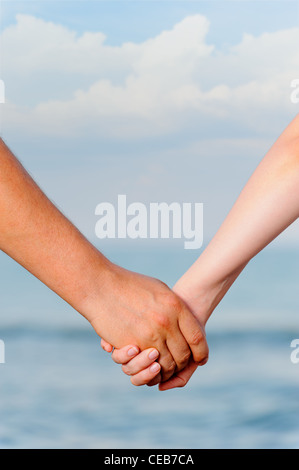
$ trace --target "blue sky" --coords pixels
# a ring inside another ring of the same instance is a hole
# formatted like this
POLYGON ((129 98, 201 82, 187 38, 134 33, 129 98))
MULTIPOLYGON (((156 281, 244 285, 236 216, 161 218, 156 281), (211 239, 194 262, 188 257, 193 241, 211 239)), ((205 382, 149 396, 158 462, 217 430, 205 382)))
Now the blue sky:
MULTIPOLYGON (((249 176, 278 135, 298 111, 298 107, 290 102, 290 81, 298 77, 299 1, 294 1, 73 1, 1 1, 1 76, 6 86, 6 104, 2 106, 2 135, 47 192, 88 237, 94 239, 94 209, 99 202, 115 202, 118 194, 127 194, 129 202, 203 202, 205 206, 205 241, 211 237, 225 216, 249 176)), ((281 237, 279 243, 298 245, 298 224, 281 237)))
POLYGON ((199 13, 207 16, 211 22, 211 27, 207 39, 221 48, 229 44, 234 44, 240 41, 244 32, 249 32, 256 35, 266 32, 272 32, 278 29, 299 26, 299 9, 297 0, 206 0, 181 1, 177 0, 92 0, 50 0, 26 1, 2 0, 2 16, 1 23, 2 29, 15 22, 15 17, 17 13, 31 14, 49 21, 60 23, 80 33, 87 31, 104 31, 107 36, 107 44, 118 45, 127 41, 140 42, 159 33, 161 30, 170 28, 182 18, 188 15, 199 13))

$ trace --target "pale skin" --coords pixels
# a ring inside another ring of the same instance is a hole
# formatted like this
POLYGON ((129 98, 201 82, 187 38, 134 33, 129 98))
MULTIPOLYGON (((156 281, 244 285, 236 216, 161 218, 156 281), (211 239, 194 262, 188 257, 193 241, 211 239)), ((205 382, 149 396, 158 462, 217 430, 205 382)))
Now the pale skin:
POLYGON ((153 347, 159 351, 159 362, 157 366, 163 381, 168 379, 177 371, 183 370, 192 358, 197 363, 205 361, 208 355, 208 349, 203 328, 200 323, 192 314, 184 301, 159 280, 128 271, 112 263, 97 250, 55 206, 41 190, 1 139, 0 141, 0 249, 13 258, 67 302, 90 322, 97 334, 120 349, 131 342, 141 350, 153 347))
MULTIPOLYGON (((299 217, 299 116, 298 114, 276 141, 259 165, 245 186, 233 207, 215 236, 198 259, 174 286, 174 290, 188 306, 204 328, 214 310, 248 263, 264 248, 299 217)), ((150 351, 136 352, 134 358, 129 358, 127 353, 130 347, 113 350, 112 357, 114 361, 123 365, 123 370, 126 374, 131 375, 131 380, 134 385, 155 384, 160 382, 161 378, 158 371, 153 371, 149 368, 153 363, 148 356, 150 351)), ((160 384, 160 390, 165 390, 186 385, 198 366, 191 359, 184 370, 176 374, 166 382, 160 384)), ((112 352, 112 345, 102 340, 102 347, 107 351, 112 352)))

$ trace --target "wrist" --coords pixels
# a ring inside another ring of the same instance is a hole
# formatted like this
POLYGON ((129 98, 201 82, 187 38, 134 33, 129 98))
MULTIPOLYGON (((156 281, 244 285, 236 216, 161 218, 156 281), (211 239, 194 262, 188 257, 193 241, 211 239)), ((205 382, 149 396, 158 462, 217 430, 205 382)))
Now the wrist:
POLYGON ((189 270, 182 277, 176 284, 173 289, 182 299, 187 305, 199 322, 204 326, 215 309, 234 282, 242 270, 241 268, 238 272, 231 273, 226 276, 221 278, 209 279, 207 275, 197 272, 196 275, 189 270))
POLYGON ((87 260, 86 270, 84 268, 84 275, 80 274, 80 283, 73 302, 70 302, 73 307, 91 323, 96 315, 97 317, 101 310, 101 301, 105 294, 109 293, 112 282, 113 274, 115 265, 102 255, 99 251, 95 250, 92 258, 89 263, 87 260))

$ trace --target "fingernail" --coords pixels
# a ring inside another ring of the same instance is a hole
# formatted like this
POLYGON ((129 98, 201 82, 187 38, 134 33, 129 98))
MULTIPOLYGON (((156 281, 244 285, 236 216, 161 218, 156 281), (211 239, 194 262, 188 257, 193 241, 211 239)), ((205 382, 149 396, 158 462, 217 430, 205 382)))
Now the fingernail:
POLYGON ((156 350, 152 350, 149 354, 149 356, 148 354, 149 359, 153 360, 155 359, 159 356, 159 352, 156 350))
POLYGON ((129 357, 135 356, 138 352, 138 349, 135 347, 133 347, 129 349, 127 354, 128 354, 129 357))
POLYGON ((160 370, 160 365, 157 363, 153 363, 155 364, 151 365, 150 370, 152 372, 156 372, 160 370))

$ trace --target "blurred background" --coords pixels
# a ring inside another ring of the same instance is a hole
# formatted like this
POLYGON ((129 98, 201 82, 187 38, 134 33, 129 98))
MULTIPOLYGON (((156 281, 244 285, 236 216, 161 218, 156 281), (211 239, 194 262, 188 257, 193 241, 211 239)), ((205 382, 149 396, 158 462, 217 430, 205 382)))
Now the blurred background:
MULTIPOLYGON (((298 112, 298 104, 291 102, 292 81, 298 78, 299 2, 295 1, 124 1, 40 1, 1 1, 0 78, 5 81, 6 103, 1 105, 1 135, 52 200, 106 256, 124 267, 159 278, 171 286, 197 258, 220 225, 249 176, 280 133, 298 112), (204 245, 201 250, 184 250, 183 240, 97 240, 95 236, 95 208, 99 202, 117 203, 117 194, 126 194, 129 202, 204 202, 204 245)), ((195 374, 186 388, 163 393, 151 388, 134 388, 120 370, 100 348, 100 340, 84 319, 38 281, 4 254, 0 254, 0 337, 6 345, 6 364, 0 364, 0 448, 299 448, 299 365, 291 363, 291 341, 299 336, 299 267, 299 227, 296 223, 252 261, 216 310, 207 327, 210 350, 210 362, 195 374)))

